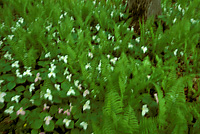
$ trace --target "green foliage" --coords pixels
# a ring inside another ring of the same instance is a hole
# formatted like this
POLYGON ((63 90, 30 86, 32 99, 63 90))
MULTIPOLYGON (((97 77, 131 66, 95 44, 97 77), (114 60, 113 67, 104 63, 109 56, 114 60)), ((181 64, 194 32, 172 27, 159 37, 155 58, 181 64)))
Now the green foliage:
POLYGON ((130 18, 125 4, 122 4, 122 0, 90 1, 92 0, 50 0, 46 1, 38 0, 12 0, 8 1, 2 0, 3 6, 0 6, 0 85, 0 122, 1 130, 7 133, 30 133, 34 134, 42 132, 53 133, 70 133, 74 134, 85 133, 105 134, 170 133, 198 133, 200 120, 199 99, 200 92, 199 71, 200 57, 199 36, 200 30, 199 19, 199 0, 185 1, 178 0, 175 4, 168 0, 162 0, 163 15, 159 16, 155 24, 153 19, 149 19, 145 23, 140 20, 140 34, 135 33, 131 23, 134 18, 130 18))

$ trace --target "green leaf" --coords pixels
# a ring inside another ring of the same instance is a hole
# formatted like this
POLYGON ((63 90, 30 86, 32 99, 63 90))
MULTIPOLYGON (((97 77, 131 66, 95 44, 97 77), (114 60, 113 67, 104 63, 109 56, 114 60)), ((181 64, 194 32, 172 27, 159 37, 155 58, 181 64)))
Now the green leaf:
POLYGON ((63 120, 62 119, 58 119, 56 123, 56 125, 60 125, 59 126, 63 125, 63 120))
POLYGON ((51 120, 49 125, 43 124, 43 127, 45 131, 50 132, 48 131, 53 131, 55 126, 53 121, 51 120))
POLYGON ((31 134, 38 134, 38 130, 33 129, 32 131, 31 129, 31 134))
POLYGON ((7 85, 8 90, 9 90, 13 89, 16 85, 16 83, 12 81, 13 82, 9 82, 7 85))
POLYGON ((21 85, 21 86, 16 87, 15 89, 17 92, 21 92, 25 90, 25 87, 21 85))
POLYGON ((22 78, 16 78, 16 83, 25 83, 26 79, 22 78))
POLYGON ((69 82, 65 80, 65 81, 61 83, 61 87, 64 91, 64 88, 66 90, 70 88, 69 82))
POLYGON ((42 125, 43 124, 43 120, 39 119, 35 119, 35 121, 31 124, 31 128, 35 129, 39 129, 42 125))
POLYGON ((24 97, 27 98, 31 98, 32 94, 28 91, 25 91, 24 93, 24 97))
POLYGON ((55 103, 61 103, 62 102, 61 98, 57 95, 55 95, 53 100, 54 100, 55 103))
POLYGON ((60 74, 58 74, 56 78, 57 78, 57 82, 61 83, 62 82, 65 80, 65 76, 60 74))
POLYGON ((56 105, 52 105, 54 106, 51 106, 50 111, 51 116, 52 115, 56 113, 58 111, 58 107, 56 105))
POLYGON ((77 129, 72 129, 71 132, 71 134, 80 134, 80 131, 77 129))
POLYGON ((4 106, 4 103, 0 103, 0 108, 1 110, 4 106))

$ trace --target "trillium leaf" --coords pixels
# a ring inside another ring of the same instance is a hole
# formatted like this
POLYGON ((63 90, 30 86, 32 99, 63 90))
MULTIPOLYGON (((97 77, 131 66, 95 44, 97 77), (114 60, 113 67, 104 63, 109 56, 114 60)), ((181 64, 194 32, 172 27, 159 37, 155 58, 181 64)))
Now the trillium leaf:
POLYGON ((62 119, 58 119, 56 123, 56 125, 60 125, 59 126, 63 125, 63 120, 62 119))
POLYGON ((25 87, 23 86, 19 86, 14 89, 19 93, 25 90, 25 87))
POLYGON ((16 81, 16 83, 25 83, 26 79, 22 78, 17 78, 16 81))
POLYGON ((50 132, 48 131, 53 131, 55 126, 53 120, 52 122, 51 120, 49 125, 43 124, 43 127, 45 131, 50 132))
POLYGON ((42 125, 43 124, 43 120, 39 119, 37 119, 31 124, 31 128, 35 129, 39 129, 42 125))
POLYGON ((31 129, 31 134, 38 134, 38 130, 33 129, 32 131, 31 129))
POLYGON ((13 89, 16 85, 16 83, 14 82, 9 82, 7 85, 8 90, 9 90, 13 89))
POLYGON ((56 113, 57 113, 58 109, 58 107, 54 105, 52 106, 51 106, 50 110, 50 114, 52 114, 52 115, 56 113))

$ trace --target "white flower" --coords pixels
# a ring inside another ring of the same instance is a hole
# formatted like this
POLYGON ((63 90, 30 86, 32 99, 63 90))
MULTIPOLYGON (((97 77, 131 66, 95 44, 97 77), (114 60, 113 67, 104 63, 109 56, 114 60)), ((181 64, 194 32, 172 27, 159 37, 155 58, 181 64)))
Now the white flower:
POLYGON ((142 116, 144 116, 149 110, 147 107, 147 105, 143 105, 142 110, 142 116))
POLYGON ((174 52, 175 57, 177 54, 178 49, 177 48, 174 52))
POLYGON ((86 63, 88 64, 85 66, 86 69, 91 68, 90 63, 86 63))
POLYGON ((113 16, 114 11, 112 11, 110 15, 111 15, 111 19, 113 16))
POLYGON ((83 106, 83 111, 87 109, 90 109, 90 105, 88 104, 90 104, 90 100, 88 100, 83 106))
POLYGON ((71 95, 71 94, 75 95, 75 92, 71 86, 68 92, 67 91, 67 96, 71 95))
POLYGON ((135 41, 139 43, 140 41, 140 37, 138 37, 134 40, 137 40, 135 41))
POLYGON ((63 14, 61 14, 60 17, 61 20, 63 18, 63 14))
POLYGON ((16 30, 16 28, 14 27, 12 27, 10 28, 12 32, 15 32, 16 30))
POLYGON ((11 54, 9 54, 8 50, 4 56, 4 58, 11 60, 12 59, 11 54))
POLYGON ((124 14, 120 12, 120 16, 121 18, 125 15, 124 14))
POLYGON ((100 38, 98 38, 97 40, 98 44, 100 42, 100 38))
POLYGON ((121 47, 118 46, 114 47, 114 50, 116 50, 120 48, 121 47))
POLYGON ((173 21, 173 23, 175 23, 177 19, 175 18, 173 21))
POLYGON ((52 99, 51 90, 47 89, 46 91, 48 92, 45 94, 44 95, 45 99, 48 98, 51 102, 52 99))
POLYGON ((75 33, 75 28, 72 28, 71 32, 74 33, 75 33))
POLYGON ((55 88, 59 91, 60 91, 60 85, 58 84, 54 84, 55 88))
POLYGON ((148 80, 149 80, 151 76, 149 75, 147 75, 148 80))
POLYGON ((34 104, 34 99, 30 99, 31 103, 34 104))
POLYGON ((79 81, 80 80, 75 80, 74 83, 75 86, 78 87, 79 81))
POLYGON ((23 23, 24 20, 21 16, 18 21, 18 22, 23 23))
POLYGON ((66 79, 68 79, 70 83, 72 75, 72 74, 68 75, 67 74, 66 79))
POLYGON ((108 60, 110 57, 110 55, 107 55, 108 60))
POLYGON ((18 62, 19 64, 19 61, 16 61, 10 66, 18 68, 19 66, 18 62))
POLYGON ((74 19, 72 15, 71 18, 72 22, 74 19))
POLYGON ((84 97, 90 93, 89 90, 85 90, 83 94, 83 98, 84 97))
POLYGON ((56 75, 52 70, 48 75, 49 79, 50 78, 53 76, 55 79, 56 75))
POLYGON ((3 112, 11 114, 13 113, 14 106, 11 106, 3 112))
POLYGON ((92 39, 95 40, 96 39, 96 35, 92 36, 92 39))
POLYGON ((69 74, 68 68, 66 68, 64 72, 64 75, 69 74))
POLYGON ((16 72, 16 76, 20 78, 22 78, 22 76, 19 71, 19 69, 17 69, 16 72))
POLYGON ((72 120, 65 119, 64 118, 63 123, 65 123, 66 129, 68 127, 71 121, 72 120))
POLYGON ((14 35, 8 35, 8 37, 11 41, 13 39, 14 35))
POLYGON ((4 98, 2 97, 6 96, 6 93, 5 92, 1 92, 0 90, 0 102, 3 103, 4 102, 4 98))
POLYGON ((30 71, 32 70, 27 69, 29 70, 26 70, 23 74, 23 76, 30 75, 28 76, 32 76, 32 73, 30 71))
POLYGON ((133 48, 133 45, 130 43, 128 43, 128 48, 133 48))
POLYGON ((142 46, 141 48, 143 51, 144 54, 147 50, 147 47, 142 46))
POLYGON ((117 59, 116 57, 110 60, 110 62, 114 64, 116 63, 117 59))
POLYGON ((93 55, 90 51, 88 54, 88 57, 93 58, 93 55))
POLYGON ((5 80, 0 80, 0 86, 4 81, 5 80))
POLYGON ((52 72, 55 70, 56 66, 52 63, 50 64, 51 68, 50 66, 49 71, 53 71, 52 72))
POLYGON ((16 101, 17 104, 19 101, 19 99, 20 95, 17 95, 13 97, 12 96, 11 101, 16 101))
POLYGON ((49 51, 46 55, 45 53, 45 58, 47 58, 51 56, 50 52, 49 51))
POLYGON ((197 23, 197 20, 194 20, 193 18, 189 21, 193 24, 197 23))
POLYGON ((86 122, 82 122, 81 121, 80 126, 82 126, 84 130, 86 130, 88 125, 86 122))
POLYGON ((98 24, 95 26, 97 30, 98 32, 100 28, 100 25, 98 24))
POLYGON ((31 92, 35 89, 34 84, 35 83, 32 83, 29 88, 30 93, 31 92))
POLYGON ((44 119, 46 125, 49 125, 51 120, 52 120, 53 117, 49 116, 46 116, 44 119))
POLYGON ((67 63, 68 55, 63 56, 59 56, 58 54, 59 60, 59 61, 62 60, 65 62, 63 63, 67 63))
POLYGON ((182 56, 185 54, 181 51, 180 54, 182 56))

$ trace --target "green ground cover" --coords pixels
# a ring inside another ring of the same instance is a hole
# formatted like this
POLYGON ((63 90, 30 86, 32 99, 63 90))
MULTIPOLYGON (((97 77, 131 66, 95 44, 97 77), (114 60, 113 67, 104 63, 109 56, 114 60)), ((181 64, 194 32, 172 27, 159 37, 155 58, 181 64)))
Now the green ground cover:
POLYGON ((0 133, 11 133, 22 134, 29 133, 34 134, 43 133, 102 134, 117 134, 142 133, 157 134, 166 133, 181 134, 188 133, 195 134, 200 131, 200 104, 199 100, 200 90, 200 23, 199 0, 177 0, 175 3, 170 0, 162 0, 162 7, 163 13, 158 18, 156 27, 154 20, 150 19, 144 23, 140 20, 140 34, 136 33, 131 25, 132 19, 126 9, 126 5, 120 0, 108 0, 104 1, 80 0, 0 0, 0 97, 0 133), (163 23, 167 26, 163 29, 163 23))

